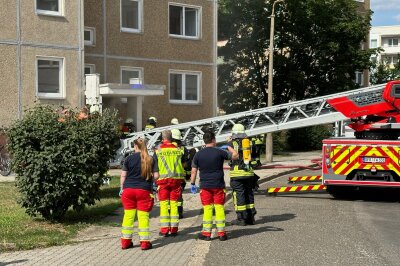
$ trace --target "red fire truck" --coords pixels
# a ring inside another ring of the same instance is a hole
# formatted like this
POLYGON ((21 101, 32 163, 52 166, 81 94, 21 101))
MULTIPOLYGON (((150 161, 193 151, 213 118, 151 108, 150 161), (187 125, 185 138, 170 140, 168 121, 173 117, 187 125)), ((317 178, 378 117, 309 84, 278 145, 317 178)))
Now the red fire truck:
POLYGON ((352 121, 348 126, 354 130, 355 138, 334 138, 323 140, 323 184, 327 186, 327 191, 336 196, 345 190, 357 188, 365 186, 372 187, 400 187, 400 140, 397 139, 400 135, 400 81, 393 81, 388 83, 381 92, 370 92, 366 91, 362 95, 339 97, 327 101, 333 108, 342 113, 352 121))

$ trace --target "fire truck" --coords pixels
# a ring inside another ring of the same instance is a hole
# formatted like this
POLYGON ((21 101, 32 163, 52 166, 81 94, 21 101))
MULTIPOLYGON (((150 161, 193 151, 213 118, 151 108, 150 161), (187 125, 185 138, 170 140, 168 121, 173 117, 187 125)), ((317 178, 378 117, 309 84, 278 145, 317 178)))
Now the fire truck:
POLYGON ((326 187, 328 192, 335 196, 340 196, 342 192, 361 187, 373 187, 400 188, 400 142, 398 138, 400 134, 400 81, 392 81, 387 83, 383 89, 375 91, 366 90, 362 93, 337 97, 327 100, 328 104, 334 109, 352 121, 348 126, 353 129, 355 138, 331 138, 323 141, 323 183, 326 187))

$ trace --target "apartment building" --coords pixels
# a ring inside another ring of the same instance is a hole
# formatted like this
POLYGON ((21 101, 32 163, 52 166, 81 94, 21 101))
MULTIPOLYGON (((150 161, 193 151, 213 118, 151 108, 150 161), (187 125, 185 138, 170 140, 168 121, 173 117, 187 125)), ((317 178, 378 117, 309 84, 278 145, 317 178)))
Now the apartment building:
POLYGON ((392 26, 380 26, 372 27, 370 33, 370 47, 373 48, 381 47, 383 50, 378 56, 378 58, 374 58, 372 59, 393 68, 395 64, 399 62, 400 47, 399 42, 400 44, 400 25, 394 25, 392 26))
MULTIPOLYGON (((165 87, 164 95, 144 97, 141 112, 143 120, 150 116, 157 117, 159 125, 168 125, 172 117, 176 117, 182 122, 211 117, 216 114, 216 42, 217 0, 74 0, 41 0, 29 1, 2 0, 0 36, 0 67, 2 75, 0 81, 2 96, 0 102, 0 126, 7 126, 14 120, 22 116, 24 107, 32 105, 35 101, 65 105, 80 106, 84 104, 85 74, 98 73, 102 84, 127 84, 131 83, 150 84, 157 84, 165 87)), ((126 95, 124 97, 110 93, 103 95, 103 107, 118 108, 122 120, 138 114, 130 108, 130 102, 126 95)))

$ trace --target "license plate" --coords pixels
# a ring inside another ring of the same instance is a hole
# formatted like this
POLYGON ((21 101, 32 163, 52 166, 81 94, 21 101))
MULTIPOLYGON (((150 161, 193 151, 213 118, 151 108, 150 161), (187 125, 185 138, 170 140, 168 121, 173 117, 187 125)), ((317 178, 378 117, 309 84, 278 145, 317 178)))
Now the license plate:
POLYGON ((363 163, 385 163, 385 158, 381 157, 363 157, 362 160, 363 163))

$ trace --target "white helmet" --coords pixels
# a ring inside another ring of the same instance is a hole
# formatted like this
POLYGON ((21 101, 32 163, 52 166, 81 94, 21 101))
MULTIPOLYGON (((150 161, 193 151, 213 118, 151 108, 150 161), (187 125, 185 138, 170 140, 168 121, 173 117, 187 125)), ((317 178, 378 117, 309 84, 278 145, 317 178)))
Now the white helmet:
POLYGON ((157 123, 157 121, 156 117, 149 117, 148 120, 149 122, 152 121, 156 123, 157 123))
POLYGON ((232 134, 241 134, 245 133, 245 129, 243 125, 241 124, 235 124, 232 128, 232 134))
POLYGON ((172 137, 173 139, 177 140, 181 140, 181 133, 179 129, 171 129, 172 137))
POLYGON ((126 124, 133 124, 134 121, 133 118, 127 118, 125 121, 126 124))
POLYGON ((179 120, 177 118, 173 118, 171 121, 171 124, 174 125, 178 125, 179 124, 179 120))

